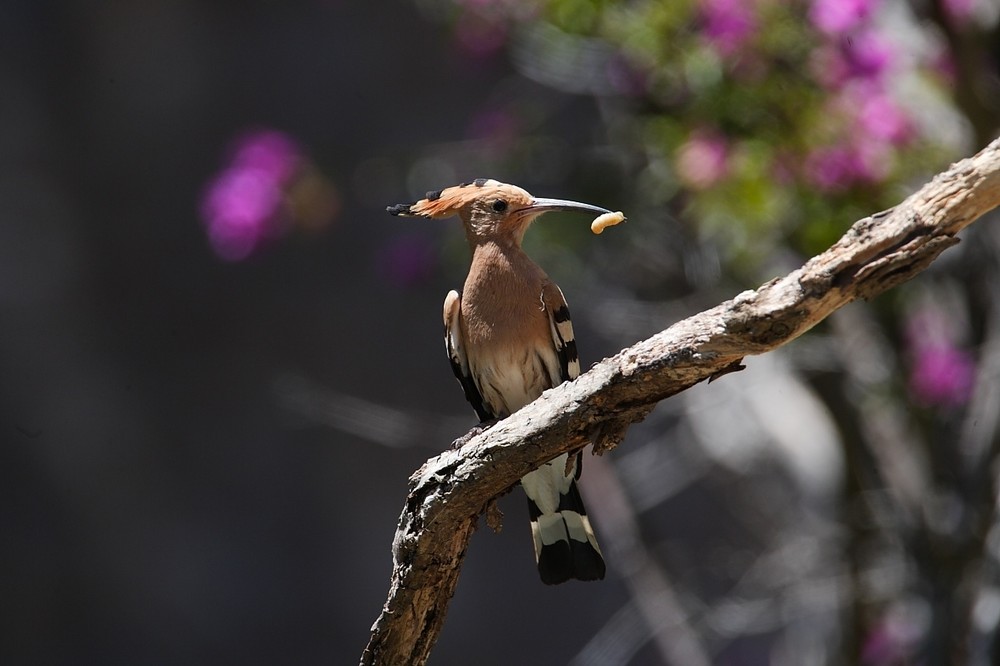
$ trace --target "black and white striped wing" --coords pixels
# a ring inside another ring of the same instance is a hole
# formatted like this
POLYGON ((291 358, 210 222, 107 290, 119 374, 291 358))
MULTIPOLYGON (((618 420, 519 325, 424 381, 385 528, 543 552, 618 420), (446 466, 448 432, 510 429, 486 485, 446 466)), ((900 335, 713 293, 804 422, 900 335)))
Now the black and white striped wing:
MULTIPOLYGON (((605 564, 576 483, 582 470, 582 455, 577 451, 568 465, 568 454, 563 454, 523 477, 521 483, 528 498, 535 554, 541 579, 547 584, 557 584, 573 578, 581 580, 599 580, 605 577, 605 564)), ((547 282, 543 287, 541 298, 549 320, 553 345, 558 357, 562 381, 574 380, 580 373, 580 365, 570 315, 564 296, 557 285, 547 282)))
POLYGON ((471 374, 469 366, 467 352, 464 345, 461 323, 461 302, 459 293, 453 289, 447 295, 444 303, 443 316, 445 331, 445 343, 447 352, 452 369, 463 389, 466 398, 473 408, 480 421, 487 421, 496 417, 488 412, 481 394, 471 374))
POLYGON ((559 359, 563 382, 575 379, 580 375, 580 364, 572 324, 568 307, 561 289, 553 283, 547 283, 543 286, 542 299, 549 321, 553 343, 559 359))

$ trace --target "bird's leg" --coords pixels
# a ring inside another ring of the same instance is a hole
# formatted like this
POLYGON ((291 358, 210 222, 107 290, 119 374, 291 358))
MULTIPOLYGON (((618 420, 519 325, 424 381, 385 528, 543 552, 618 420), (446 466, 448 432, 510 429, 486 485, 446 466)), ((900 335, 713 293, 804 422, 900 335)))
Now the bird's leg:
POLYGON ((482 421, 465 434, 452 442, 451 449, 456 449, 460 448, 477 436, 494 426, 501 419, 491 419, 493 420, 482 421))

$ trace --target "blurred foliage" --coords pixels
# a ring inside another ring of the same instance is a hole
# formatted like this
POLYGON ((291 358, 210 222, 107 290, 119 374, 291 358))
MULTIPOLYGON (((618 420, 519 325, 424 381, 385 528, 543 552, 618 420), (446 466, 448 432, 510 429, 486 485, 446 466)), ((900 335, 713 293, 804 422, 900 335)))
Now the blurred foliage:
POLYGON ((685 220, 696 222, 702 236, 716 241, 730 268, 754 275, 776 246, 783 245, 810 256, 833 242, 851 220, 894 204, 905 190, 967 151, 971 144, 969 128, 951 100, 954 66, 944 41, 910 5, 869 0, 824 0, 789 2, 774 0, 679 0, 672 2, 608 2, 601 0, 424 0, 421 4, 451 21, 461 45, 481 44, 476 53, 490 52, 506 39, 515 60, 529 77, 568 91, 591 93, 615 106, 607 124, 616 149, 626 152, 644 201, 670 204, 685 220), (491 35, 490 50, 483 46, 484 34, 491 35))

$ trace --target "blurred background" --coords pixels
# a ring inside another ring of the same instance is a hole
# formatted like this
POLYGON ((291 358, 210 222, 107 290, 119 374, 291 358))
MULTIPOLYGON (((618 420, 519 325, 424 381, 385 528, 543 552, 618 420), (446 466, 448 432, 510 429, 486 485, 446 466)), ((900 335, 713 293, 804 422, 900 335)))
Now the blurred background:
MULTIPOLYGON (((374 3, 344 0, 72 2, 8 0, 0 7, 0 416, 2 512, 0 656, 4 664, 355 664, 387 593, 393 535, 411 472, 475 423, 443 354, 440 314, 444 294, 462 283, 469 257, 458 223, 391 218, 383 208, 474 177, 495 177, 543 196, 571 198, 627 212, 629 222, 596 238, 579 217, 550 214, 529 232, 525 247, 567 293, 584 367, 687 316, 792 269, 836 239, 856 218, 892 206, 946 165, 983 147, 1000 129, 1000 7, 996 0, 648 0, 419 0, 374 3)), ((920 278, 869 303, 855 303, 782 351, 747 360, 747 370, 667 400, 612 455, 586 459, 582 486, 610 565, 607 581, 546 588, 537 579, 521 493, 504 497, 505 530, 475 534, 433 664, 992 664, 1000 652, 1000 435, 1000 226, 984 219, 920 278)))

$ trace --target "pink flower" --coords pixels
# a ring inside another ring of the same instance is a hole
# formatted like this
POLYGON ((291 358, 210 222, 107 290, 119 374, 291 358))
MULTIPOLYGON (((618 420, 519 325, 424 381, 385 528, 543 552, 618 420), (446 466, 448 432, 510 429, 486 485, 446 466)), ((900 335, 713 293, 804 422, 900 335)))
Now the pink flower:
POLYGON ((845 33, 853 29, 865 21, 872 12, 877 0, 814 0, 809 11, 809 18, 816 27, 827 34, 836 35, 845 33))
POLYGON ((854 184, 866 170, 858 155, 848 146, 825 146, 813 150, 806 158, 804 168, 804 173, 806 180, 822 192, 835 192, 844 190, 854 184))
POLYGON ((284 229, 283 212, 285 187, 298 170, 302 159, 296 144, 284 134, 273 130, 264 130, 246 134, 235 142, 229 164, 208 182, 201 204, 201 215, 212 247, 221 258, 230 261, 238 261, 246 258, 266 239, 280 235, 284 229))
POLYGON ((971 396, 975 375, 975 365, 970 353, 950 346, 933 346, 917 351, 911 371, 909 381, 910 390, 918 402, 930 406, 954 407, 964 405, 971 396))
POLYGON ((753 3, 745 0, 700 0, 700 11, 703 23, 702 33, 721 56, 729 56, 740 50, 757 30, 757 25, 753 3))
POLYGON ((870 79, 879 77, 888 69, 892 62, 894 54, 889 44, 878 34, 873 30, 862 30, 855 35, 842 41, 842 47, 852 78, 866 78, 870 79))
POLYGON ((813 50, 810 60, 810 69, 814 78, 828 90, 837 90, 855 81, 880 82, 893 64, 896 55, 891 45, 880 35, 872 29, 863 29, 849 36, 845 36, 821 45, 813 50))
POLYGON ((723 178, 728 172, 729 145, 725 137, 712 131, 697 131, 678 151, 676 168, 680 179, 695 190, 707 189, 723 178))
POLYGON ((859 152, 870 151, 878 148, 877 152, 884 153, 889 148, 905 145, 913 138, 915 131, 914 123, 908 113, 880 83, 863 80, 856 80, 845 85, 826 107, 826 117, 840 119, 850 133, 849 142, 853 144, 859 152))
POLYGON ((274 181, 257 171, 231 168, 218 175, 210 184, 202 205, 202 216, 206 224, 208 236, 213 248, 220 257, 229 261, 237 261, 247 258, 265 237, 270 235, 272 224, 282 202, 281 192, 274 181))
POLYGON ((245 134, 236 141, 233 151, 232 165, 237 168, 257 171, 276 182, 284 182, 292 176, 302 161, 301 152, 296 143, 284 133, 273 130, 263 130, 245 134))
POLYGON ((861 100, 860 107, 857 111, 857 118, 860 129, 872 139, 897 145, 905 144, 913 137, 914 128, 909 116, 890 96, 884 93, 874 93, 861 100))
POLYGON ((925 306, 908 318, 904 335, 911 361, 909 380, 910 391, 916 401, 927 406, 956 407, 966 403, 971 396, 976 374, 974 359, 970 352, 959 347, 955 341, 960 335, 956 322, 943 311, 934 306, 925 306))

